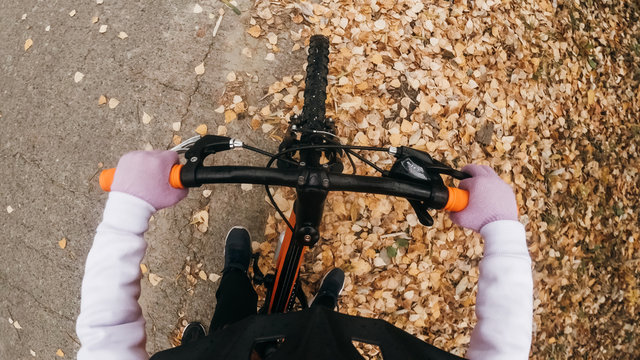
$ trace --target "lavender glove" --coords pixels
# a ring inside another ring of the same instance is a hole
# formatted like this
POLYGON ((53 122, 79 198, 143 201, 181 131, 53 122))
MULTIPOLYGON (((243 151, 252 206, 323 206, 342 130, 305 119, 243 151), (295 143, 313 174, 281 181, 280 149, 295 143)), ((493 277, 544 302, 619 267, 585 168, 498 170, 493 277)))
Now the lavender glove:
POLYGON ((172 187, 169 183, 169 176, 172 166, 178 162, 178 156, 176 152, 172 151, 133 151, 122 156, 118 163, 111 188, 111 191, 116 191, 126 193, 139 198, 149 203, 157 210, 172 206, 184 198, 188 194, 188 189, 177 189, 172 187))
POLYGON ((469 191, 469 202, 467 207, 463 210, 459 212, 453 212, 449 214, 451 221, 460 226, 471 229, 479 232, 482 227, 491 222, 501 220, 518 220, 518 213, 516 201, 514 193, 511 187, 502 180, 490 167, 481 165, 472 165, 474 164, 463 167, 462 171, 469 173, 473 177, 460 181, 459 188, 469 191))

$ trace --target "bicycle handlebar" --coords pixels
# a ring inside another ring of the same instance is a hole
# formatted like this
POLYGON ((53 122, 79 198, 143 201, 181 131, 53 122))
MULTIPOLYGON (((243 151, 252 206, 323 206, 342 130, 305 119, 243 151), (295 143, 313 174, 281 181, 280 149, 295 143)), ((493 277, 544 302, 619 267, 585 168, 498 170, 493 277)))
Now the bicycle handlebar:
MULTIPOLYGON (((469 195, 466 190, 450 187, 445 187, 446 194, 441 193, 442 189, 427 186, 423 183, 418 183, 391 178, 353 175, 323 172, 326 176, 322 187, 329 191, 346 191, 396 196, 414 200, 427 202, 435 208, 451 211, 460 211, 467 207, 469 195), (444 202, 438 199, 447 199, 444 202)), ((281 169, 245 166, 210 166, 196 169, 195 180, 196 184, 188 187, 198 187, 204 184, 225 183, 242 183, 294 187, 301 186, 300 182, 305 180, 305 168, 291 169, 281 169)), ((103 191, 110 191, 115 173, 115 168, 103 170, 98 180, 103 191)), ((174 165, 171 170, 169 178, 170 185, 175 188, 185 188, 179 175, 184 165, 174 165)))

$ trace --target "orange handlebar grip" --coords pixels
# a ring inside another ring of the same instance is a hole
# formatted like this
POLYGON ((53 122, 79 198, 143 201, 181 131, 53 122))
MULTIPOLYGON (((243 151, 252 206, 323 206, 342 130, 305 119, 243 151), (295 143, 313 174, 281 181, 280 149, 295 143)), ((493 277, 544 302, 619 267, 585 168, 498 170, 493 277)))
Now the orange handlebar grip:
POLYGON ((173 187, 179 189, 183 189, 184 187, 180 179, 180 173, 183 166, 184 165, 174 165, 171 170, 170 173, 169 180, 169 184, 173 187))
POLYGON ((102 190, 108 192, 111 190, 111 186, 113 181, 116 169, 117 168, 110 168, 102 171, 99 176, 99 183, 102 190))
MULTIPOLYGON (((102 190, 107 192, 111 192, 111 186, 113 182, 116 168, 110 168, 102 171, 99 176, 99 183, 102 190)), ((180 179, 180 172, 183 166, 184 165, 173 165, 173 166, 170 172, 169 180, 169 184, 173 187, 179 189, 183 189, 184 187, 180 179)))
POLYGON ((456 212, 464 210, 468 204, 469 200, 469 192, 465 190, 451 187, 448 187, 449 197, 444 209, 449 211, 456 212))

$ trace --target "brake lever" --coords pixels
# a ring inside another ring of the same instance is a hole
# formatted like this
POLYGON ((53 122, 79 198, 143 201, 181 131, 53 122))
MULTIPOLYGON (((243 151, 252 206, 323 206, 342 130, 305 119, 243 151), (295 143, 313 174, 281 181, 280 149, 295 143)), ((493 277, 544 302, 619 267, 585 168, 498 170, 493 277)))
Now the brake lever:
POLYGON ((440 174, 451 176, 459 181, 471 177, 471 175, 461 171, 454 169, 431 157, 428 153, 415 149, 409 147, 401 146, 390 152, 397 158, 400 159, 404 157, 408 157, 423 168, 425 171, 440 174))
POLYGON ((412 206, 418 219, 423 226, 432 226, 435 222, 428 212, 429 207, 428 204, 445 204, 448 198, 442 198, 448 193, 440 175, 448 175, 460 180, 470 177, 470 175, 447 166, 439 161, 435 160, 427 153, 414 149, 402 146, 398 148, 391 148, 389 152, 394 155, 397 159, 390 171, 388 176, 413 181, 419 181, 429 185, 433 188, 432 197, 428 202, 415 200, 409 200, 410 205, 412 206))
POLYGON ((428 212, 428 208, 421 202, 416 200, 409 200, 410 205, 412 206, 417 217, 420 223, 424 226, 432 226, 435 222, 428 212))
POLYGON ((197 141, 201 139, 201 135, 197 135, 195 136, 190 138, 184 141, 170 149, 168 150, 173 151, 174 151, 180 154, 187 152, 197 141))
POLYGON ((202 185, 196 180, 196 170, 202 166, 205 158, 210 155, 223 151, 243 147, 243 142, 232 138, 214 135, 206 135, 198 139, 192 144, 188 148, 185 152, 185 158, 187 161, 181 171, 181 176, 180 178, 183 185, 187 187, 194 187, 202 185))

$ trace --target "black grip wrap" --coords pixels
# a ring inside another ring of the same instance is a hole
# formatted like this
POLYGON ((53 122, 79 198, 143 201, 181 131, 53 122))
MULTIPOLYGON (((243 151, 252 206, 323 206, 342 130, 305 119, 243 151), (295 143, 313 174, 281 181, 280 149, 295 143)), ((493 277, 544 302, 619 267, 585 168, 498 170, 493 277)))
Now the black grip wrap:
POLYGON ((305 82, 304 103, 301 119, 303 124, 307 129, 324 130, 326 94, 329 56, 329 41, 325 36, 319 35, 313 35, 310 39, 309 48, 309 52, 307 60, 308 63, 306 71, 307 73, 305 82))

